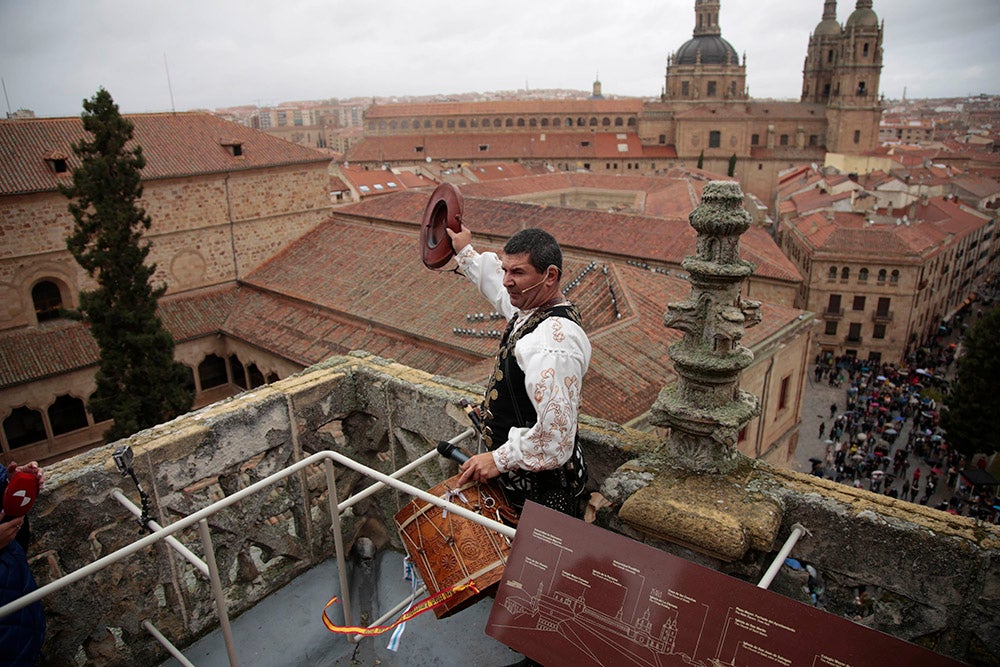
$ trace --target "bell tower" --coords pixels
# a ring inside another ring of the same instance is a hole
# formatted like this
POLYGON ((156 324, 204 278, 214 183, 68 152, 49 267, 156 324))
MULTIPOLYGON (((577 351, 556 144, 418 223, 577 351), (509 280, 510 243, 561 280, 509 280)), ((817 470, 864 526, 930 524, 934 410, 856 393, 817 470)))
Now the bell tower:
POLYGON ((841 35, 837 61, 832 80, 832 89, 827 108, 828 127, 827 146, 828 151, 843 153, 862 153, 874 150, 878 145, 878 132, 882 111, 879 90, 883 53, 883 26, 872 8, 872 0, 857 0, 856 7, 846 22, 841 35))
POLYGON ((836 0, 825 0, 822 19, 810 36, 803 74, 802 102, 828 104, 832 93, 834 76, 840 57, 840 46, 842 29, 836 18, 836 0))

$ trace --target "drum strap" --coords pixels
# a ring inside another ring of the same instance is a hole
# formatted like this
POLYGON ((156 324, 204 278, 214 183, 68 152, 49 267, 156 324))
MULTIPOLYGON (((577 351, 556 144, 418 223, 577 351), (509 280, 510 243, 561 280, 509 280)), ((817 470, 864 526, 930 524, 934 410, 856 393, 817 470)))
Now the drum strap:
POLYGON ((339 601, 339 597, 335 596, 326 604, 322 613, 322 620, 327 630, 339 634, 349 634, 367 636, 376 636, 382 634, 411 619, 443 604, 454 595, 468 589, 472 589, 474 593, 480 593, 473 580, 450 587, 426 598, 413 606, 389 625, 374 626, 368 627, 341 625, 334 624, 327 615, 327 609, 339 601))

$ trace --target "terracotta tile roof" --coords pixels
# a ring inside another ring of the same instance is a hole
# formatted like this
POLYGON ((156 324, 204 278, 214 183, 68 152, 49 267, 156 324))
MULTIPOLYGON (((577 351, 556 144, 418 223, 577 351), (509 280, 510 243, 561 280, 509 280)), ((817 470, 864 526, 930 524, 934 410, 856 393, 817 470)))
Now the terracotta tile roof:
POLYGON ((516 179, 530 175, 531 173, 523 164, 504 162, 505 163, 484 164, 480 164, 467 168, 478 181, 492 181, 506 179, 516 179))
MULTIPOLYGON (((482 132, 478 133, 377 136, 370 136, 347 150, 347 160, 354 162, 372 162, 432 159, 467 160, 562 159, 587 159, 620 160, 627 158, 637 159, 647 157, 636 132, 607 132, 589 133, 567 132, 495 133, 482 132), (620 150, 618 145, 624 145, 626 150, 620 150)), ((653 152, 654 157, 670 157, 660 147, 653 152)))
MULTIPOLYGON (((354 350, 364 350, 430 372, 481 384, 491 370, 497 339, 456 335, 454 328, 501 330, 503 321, 470 322, 467 316, 485 311, 485 303, 465 279, 450 273, 432 274, 419 263, 416 230, 365 226, 334 219, 318 227, 248 277, 244 285, 214 288, 165 298, 161 303, 161 317, 178 339, 218 332, 273 352, 304 366, 354 350)), ((667 349, 681 334, 661 324, 667 303, 687 298, 691 285, 675 276, 596 258, 573 256, 565 260, 567 283, 578 281, 566 294, 580 309, 595 352, 584 389, 583 408, 587 414, 623 423, 646 412, 662 387, 675 379, 667 349)), ((6 386, 97 363, 97 347, 81 323, 63 323, 0 334, 0 386, 6 386)), ((764 322, 748 331, 743 341, 751 347, 798 317, 801 311, 763 305, 764 322)))
POLYGON ((640 98, 620 99, 544 100, 421 103, 372 105, 365 110, 365 120, 437 116, 501 115, 550 114, 604 113, 637 114, 642 110, 643 102, 640 98))
POLYGON ((496 182, 464 185, 461 192, 468 196, 501 199, 507 198, 515 199, 523 195, 579 189, 585 189, 634 192, 642 213, 657 217, 686 218, 700 200, 702 190, 707 180, 693 177, 678 170, 664 176, 632 176, 597 174, 585 172, 557 172, 496 182))
MULTIPOLYGON (((12 330, 0 333, 0 387, 6 387, 96 365, 99 360, 99 348, 87 325, 79 321, 57 320, 39 326, 12 330)), ((235 303, 236 287, 231 285, 164 297, 160 300, 158 314, 176 341, 180 342, 220 331, 225 318, 235 303)))
MULTIPOLYGON (((492 368, 497 339, 455 335, 453 328, 502 330, 502 322, 469 322, 467 315, 482 312, 488 307, 464 278, 447 273, 434 276, 418 262, 416 231, 359 225, 333 219, 314 230, 286 252, 247 278, 251 288, 240 291, 240 302, 225 327, 231 335, 296 356, 301 364, 312 363, 332 354, 361 348, 433 373, 442 374, 481 384, 492 368)), ((595 351, 584 392, 584 411, 589 414, 622 422, 646 412, 659 390, 674 377, 666 347, 681 336, 661 324, 667 301, 686 299, 691 286, 680 278, 601 259, 566 257, 566 284, 585 274, 567 295, 579 307, 595 351)), ((765 306, 765 323, 748 331, 745 341, 752 346, 801 314, 791 309, 765 306)), ((477 242, 480 250, 497 248, 477 242)))
POLYGON ((238 291, 236 285, 228 284, 179 294, 166 296, 160 299, 158 306, 158 313, 163 323, 170 331, 176 342, 182 342, 222 331, 227 316, 236 304, 238 291))
POLYGON ((868 224, 863 214, 818 212, 793 220, 791 223, 801 237, 814 248, 817 254, 826 253, 859 257, 893 257, 896 261, 918 263, 922 261, 922 256, 940 243, 945 236, 928 225, 913 224, 909 226, 889 224, 868 224))
MULTIPOLYGON (((330 156, 205 113, 192 112, 173 114, 143 114, 126 116, 135 125, 134 140, 142 147, 147 164, 143 171, 144 180, 262 168, 269 166, 329 162, 330 156), (228 142, 241 144, 242 155, 234 157, 226 146, 228 142)), ((55 191, 57 183, 70 183, 72 169, 80 164, 72 152, 71 145, 87 137, 80 118, 53 118, 47 119, 7 120, 0 123, 0 195, 55 191), (68 172, 57 175, 44 159, 53 152, 67 156, 68 172)))
POLYGON ((97 363, 99 356, 98 347, 88 328, 79 322, 60 320, 29 329, 17 329, 0 333, 0 387, 9 387, 91 366, 97 363))
MULTIPOLYGON (((570 209, 477 198, 466 196, 463 220, 475 233, 488 235, 494 239, 505 239, 523 227, 541 227, 553 234, 565 248, 664 263, 679 266, 684 257, 694 253, 696 233, 686 219, 667 219, 597 211, 570 209)), ((427 200, 426 193, 404 192, 388 197, 381 197, 337 209, 338 214, 420 225, 427 200)), ((751 229, 743 236, 741 246, 744 258, 757 263, 756 275, 775 280, 797 282, 802 278, 794 266, 777 248, 773 240, 762 230, 751 229)))

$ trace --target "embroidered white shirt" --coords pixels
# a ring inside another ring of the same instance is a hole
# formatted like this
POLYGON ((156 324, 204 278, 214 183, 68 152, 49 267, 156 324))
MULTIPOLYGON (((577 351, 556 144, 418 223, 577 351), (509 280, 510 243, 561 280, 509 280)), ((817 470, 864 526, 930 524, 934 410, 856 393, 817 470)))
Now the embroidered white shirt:
MULTIPOLYGON (((501 473, 516 469, 536 471, 558 468, 570 458, 575 440, 583 377, 589 367, 591 347, 588 337, 581 327, 569 319, 551 316, 517 341, 514 352, 516 361, 525 374, 525 388, 537 414, 536 424, 531 427, 511 427, 507 442, 493 451, 493 458, 501 473)), ((496 310, 507 318, 516 317, 514 331, 521 327, 535 309, 521 311, 513 307, 508 294, 502 283, 503 273, 499 257, 493 252, 478 253, 468 244, 456 257, 459 269, 493 305, 496 310)))

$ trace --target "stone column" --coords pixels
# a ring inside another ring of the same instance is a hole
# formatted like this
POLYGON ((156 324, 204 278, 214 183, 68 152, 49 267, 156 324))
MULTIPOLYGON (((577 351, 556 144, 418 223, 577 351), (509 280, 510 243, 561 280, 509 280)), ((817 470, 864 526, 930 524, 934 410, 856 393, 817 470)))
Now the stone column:
POLYGON ((663 389, 651 409, 650 422, 671 429, 665 446, 674 463, 698 472, 729 472, 737 465, 737 434, 759 411, 757 397, 739 389, 740 372, 754 361, 752 352, 741 344, 744 328, 760 322, 760 303, 741 299, 741 285, 754 271, 753 264, 739 258, 739 238, 751 225, 751 216, 743 208, 743 194, 737 182, 715 181, 705 185, 701 203, 690 215, 691 224, 698 232, 696 255, 687 257, 682 263, 692 285, 691 295, 686 301, 670 304, 664 320, 665 326, 683 331, 683 338, 671 346, 669 352, 679 376, 678 384, 663 389))

